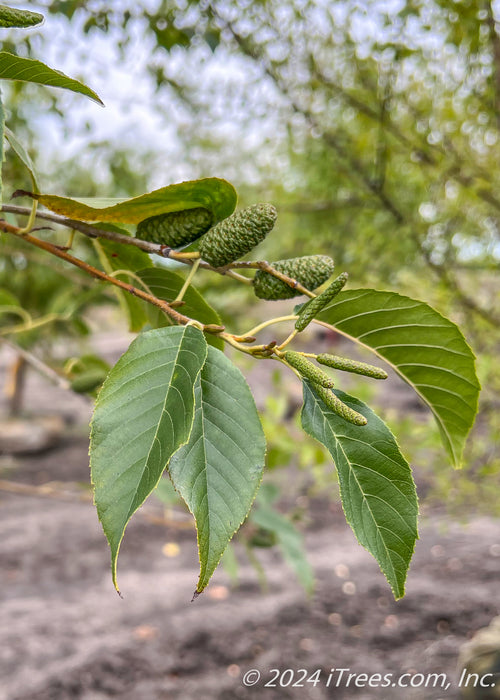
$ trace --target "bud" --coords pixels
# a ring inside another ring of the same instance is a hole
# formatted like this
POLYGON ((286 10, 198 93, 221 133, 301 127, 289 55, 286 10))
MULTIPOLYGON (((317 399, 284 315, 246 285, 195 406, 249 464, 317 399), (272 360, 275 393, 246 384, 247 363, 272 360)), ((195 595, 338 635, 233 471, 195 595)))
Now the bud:
MULTIPOLYGON (((311 292, 325 282, 332 274, 334 267, 334 262, 329 256, 319 255, 311 255, 302 257, 283 260, 271 263, 273 268, 295 280, 311 292)), ((255 294, 260 298, 270 300, 287 299, 301 295, 301 292, 266 272, 259 270, 254 277, 253 282, 255 294)))

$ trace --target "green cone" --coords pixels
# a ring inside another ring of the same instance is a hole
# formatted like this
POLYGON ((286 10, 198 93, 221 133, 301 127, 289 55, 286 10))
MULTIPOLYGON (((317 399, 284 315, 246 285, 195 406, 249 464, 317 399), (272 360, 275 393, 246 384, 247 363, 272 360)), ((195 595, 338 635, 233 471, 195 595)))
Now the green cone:
POLYGON ((297 331, 303 331, 309 324, 326 305, 336 297, 345 285, 349 276, 345 271, 335 279, 324 292, 304 305, 301 310, 295 325, 297 331))
MULTIPOLYGON (((329 256, 321 255, 311 255, 302 257, 283 260, 271 263, 276 270, 294 279, 310 291, 314 290, 326 281, 333 272, 334 262, 329 256)), ((257 297, 269 300, 289 299, 302 293, 266 272, 259 270, 253 280, 254 290, 257 297)))
POLYGON ((40 24, 44 18, 41 14, 25 10, 22 10, 2 5, 0 5, 0 28, 6 28, 15 27, 24 28, 34 26, 40 24))
POLYGON ((251 206, 234 214, 213 226, 201 239, 199 249, 201 256, 204 260, 214 267, 221 267, 239 259, 261 242, 272 229, 278 216, 275 207, 270 204, 263 203, 251 206))
POLYGON ((213 220, 212 212, 204 208, 195 208, 174 212, 170 212, 145 219, 138 224, 135 237, 146 241, 175 248, 187 245, 202 236, 211 227, 213 220))

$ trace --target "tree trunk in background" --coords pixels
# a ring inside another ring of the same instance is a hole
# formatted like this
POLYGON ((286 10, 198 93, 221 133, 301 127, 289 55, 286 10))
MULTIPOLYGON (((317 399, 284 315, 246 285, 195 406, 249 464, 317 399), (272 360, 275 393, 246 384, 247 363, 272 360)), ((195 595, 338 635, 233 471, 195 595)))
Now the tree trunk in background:
POLYGON ((18 356, 10 366, 8 372, 4 390, 8 405, 8 412, 11 417, 17 417, 21 414, 23 405, 23 397, 27 365, 26 361, 20 356, 18 356))

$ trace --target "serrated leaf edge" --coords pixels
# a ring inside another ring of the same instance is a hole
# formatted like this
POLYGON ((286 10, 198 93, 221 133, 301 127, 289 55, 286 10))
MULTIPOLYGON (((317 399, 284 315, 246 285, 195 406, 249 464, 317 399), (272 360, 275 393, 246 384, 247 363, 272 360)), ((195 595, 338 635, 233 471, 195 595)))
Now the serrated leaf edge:
MULTIPOLYGON (((392 436, 400 454, 404 459, 409 468, 415 492, 417 509, 417 516, 415 524, 415 537, 411 551, 411 556, 409 564, 406 571, 405 578, 402 584, 401 591, 397 591, 391 582, 378 560, 359 539, 351 521, 344 508, 344 497, 340 477, 338 481, 343 513, 347 522, 359 545, 365 549, 376 562, 381 572, 388 582, 396 601, 405 596, 405 590, 409 567, 415 551, 416 541, 420 539, 418 529, 419 499, 410 465, 404 457, 396 438, 385 422, 376 414, 372 411, 377 418, 382 422, 392 436)), ((348 463, 351 464, 344 451, 336 434, 331 431, 339 448, 343 453, 348 463)), ((362 406, 358 406, 356 410, 358 410, 364 415, 362 408, 367 405, 357 399, 355 400, 362 406)), ((306 433, 320 444, 324 444, 304 428, 303 428, 306 433)), ((328 447, 325 445, 332 458, 335 468, 338 474, 338 469, 335 460, 328 447)), ((303 383, 312 394, 310 386, 305 380, 303 383)), ((361 430, 365 426, 359 426, 361 430)), ((347 395, 350 399, 355 398, 347 395)), ((305 409, 303 405, 301 412, 305 409)), ((371 513, 369 506, 367 506, 371 513)), ((386 550, 385 544, 383 543, 386 550)))
MULTIPOLYGON (((457 454, 449 435, 448 431, 445 427, 441 418, 436 412, 432 406, 413 383, 399 370, 398 366, 391 362, 374 348, 355 337, 340 329, 335 325, 314 318, 312 322, 320 325, 336 332, 368 350, 393 369, 394 372, 407 384, 411 387, 431 412, 440 428, 442 435, 446 436, 449 452, 452 456, 453 466, 459 469, 462 465, 462 454, 457 454)), ((471 353, 478 390, 482 388, 477 378, 476 364, 477 358, 462 332, 460 328, 452 321, 424 301, 411 299, 417 303, 411 308, 420 304, 424 304, 445 321, 449 324, 453 325, 461 338, 471 353)), ((473 407, 475 415, 477 412, 479 397, 479 392, 473 407)), ((473 422, 464 435, 464 443, 473 426, 473 422)), ((381 290, 364 289, 358 291, 363 292, 380 291, 381 290)), ((391 312, 390 308, 380 309, 381 312, 391 312)), ((404 308, 400 307, 394 311, 404 311, 404 308)), ((425 345, 416 344, 415 347, 425 347, 425 345)), ((449 352, 457 354, 456 351, 446 349, 449 352)), ((418 324, 408 324, 408 327, 413 327, 418 324)), ((439 350, 441 346, 431 346, 439 350)), ((322 312, 328 311, 328 307, 325 307, 322 312)), ((332 306, 338 305, 339 301, 336 301, 332 306)), ((403 296, 393 292, 389 292, 398 296, 403 296)), ((403 347, 403 344, 395 344, 399 347, 403 347)), ((426 324, 420 324, 426 327, 430 327, 426 324)), ((356 317, 362 315, 356 313, 356 317)), ((420 362, 418 366, 423 366, 420 362)), ((343 319, 343 322, 349 319, 343 319)), ((459 353, 461 356, 465 353, 459 353)), ((409 346, 414 345, 410 343, 409 346)))
MULTIPOLYGON (((159 482, 168 466, 166 465, 150 493, 145 497, 140 505, 131 513, 128 516, 118 543, 116 547, 116 551, 113 557, 113 552, 111 549, 112 559, 111 568, 113 585, 121 598, 121 593, 117 583, 117 565, 120 548, 125 534, 126 529, 133 515, 138 509, 147 499, 158 485, 159 482)), ((186 444, 189 440, 194 422, 195 407, 194 402, 194 388, 203 367, 204 362, 198 371, 192 387, 193 407, 193 412, 189 434, 184 442, 180 444, 174 454, 186 444)), ((98 515, 98 519, 102 526, 109 545, 109 541, 95 501, 95 485, 91 478, 91 483, 93 490, 93 504, 96 508, 98 515)), ((109 379, 110 372, 101 386, 96 397, 95 406, 97 406, 99 396, 109 379)), ((92 469, 91 440, 89 446, 89 462, 90 472, 92 475, 92 469)), ((90 438, 92 438, 93 430, 93 424, 95 408, 90 424, 90 438)), ((127 350, 137 339, 136 337, 127 350)), ((149 456, 152 446, 151 446, 147 456, 149 456)), ((156 430, 154 439, 156 439, 157 432, 156 430)), ((178 356, 179 348, 176 356, 178 356)), ((203 334, 201 334, 204 340, 203 334)), ((206 354, 205 359, 206 362, 206 354)))

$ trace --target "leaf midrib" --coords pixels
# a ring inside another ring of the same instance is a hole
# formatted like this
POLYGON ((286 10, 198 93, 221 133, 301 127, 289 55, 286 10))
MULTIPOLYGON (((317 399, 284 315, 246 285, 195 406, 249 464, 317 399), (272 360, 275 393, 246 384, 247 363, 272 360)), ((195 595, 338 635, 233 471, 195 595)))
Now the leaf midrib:
MULTIPOLYGON (((141 477, 137 481, 137 485, 133 493, 127 513, 127 521, 135 511, 131 510, 134 502, 137 497, 145 472, 151 468, 149 463, 152 450, 155 443, 158 439, 158 434, 164 413, 166 413, 165 408, 169 396, 172 389, 171 382, 173 376, 177 365, 180 352, 186 337, 186 330, 184 326, 180 341, 177 345, 177 349, 174 362, 165 364, 172 364, 173 366, 170 376, 170 380, 168 385, 168 389, 165 395, 165 398, 162 404, 163 407, 160 416, 158 420, 156 429, 143 467, 140 473, 141 477)), ((173 424, 172 418, 169 413, 170 420, 173 424)), ((181 398, 185 407, 183 398, 181 394, 181 398)), ((187 444, 185 440, 179 447, 183 444, 187 444)))

